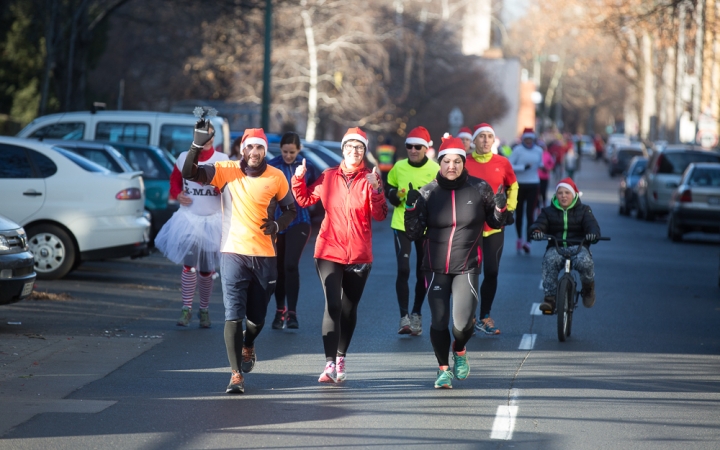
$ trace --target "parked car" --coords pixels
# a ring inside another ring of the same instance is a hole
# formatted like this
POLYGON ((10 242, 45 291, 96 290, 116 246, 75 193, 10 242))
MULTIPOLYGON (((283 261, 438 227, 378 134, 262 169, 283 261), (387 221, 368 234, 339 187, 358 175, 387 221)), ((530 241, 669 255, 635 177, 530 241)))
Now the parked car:
POLYGON ((670 200, 672 193, 678 186, 683 173, 690 163, 696 162, 720 162, 720 153, 703 149, 702 147, 690 145, 668 145, 657 151, 650 158, 646 169, 637 185, 638 199, 638 218, 644 218, 649 221, 655 220, 656 215, 668 213, 670 200))
POLYGON ((668 237, 674 241, 680 241, 685 233, 693 231, 699 231, 709 233, 720 233, 720 163, 690 163, 684 173, 678 187, 672 194, 669 206, 670 210, 668 220, 668 237))
POLYGON ((0 304, 8 304, 17 302, 29 296, 32 292, 36 276, 34 269, 34 259, 32 254, 29 250, 27 234, 23 228, 6 217, 0 215, 0 304))
POLYGON ((612 155, 618 146, 624 146, 631 145, 631 141, 629 137, 622 134, 612 134, 608 136, 605 148, 604 155, 605 162, 609 162, 612 155))
MULTIPOLYGON (((335 152, 324 146, 315 142, 307 142, 303 141, 302 144, 305 151, 314 153, 319 158, 323 160, 327 167, 334 167, 339 165, 342 161, 342 153, 339 155, 335 152)), ((316 166, 319 168, 321 166, 316 166)))
POLYGON ((626 171, 630 162, 634 157, 639 156, 647 157, 647 154, 642 144, 638 143, 620 146, 615 149, 609 161, 608 170, 610 176, 613 177, 626 171))
POLYGON ((633 210, 637 207, 637 201, 635 188, 647 165, 648 159, 642 156, 635 156, 630 162, 628 168, 623 174, 623 178, 620 183, 619 194, 619 213, 622 215, 630 215, 633 210))
POLYGON ((594 140, 590 136, 586 135, 573 135, 572 139, 577 153, 582 156, 583 155, 593 157, 595 156, 596 150, 594 140))
POLYGON ((134 170, 122 154, 113 145, 106 143, 90 141, 75 140, 43 139, 43 143, 65 149, 84 157, 89 160, 115 173, 129 172, 133 172, 134 170))
MULTIPOLYGON (((192 114, 181 114, 141 111, 84 111, 53 114, 39 117, 35 119, 18 133, 18 137, 42 139, 83 140, 96 140, 114 142, 123 142, 157 146, 165 149, 176 156, 189 149, 192 142, 194 126, 197 120, 192 114)), ((210 118, 216 132, 214 144, 217 150, 229 154, 231 144, 229 127, 226 119, 218 116, 210 118)))
POLYGON ((64 276, 79 265, 82 261, 130 256, 147 255, 150 223, 144 216, 144 190, 141 172, 113 173, 97 164, 70 151, 34 140, 0 137, 0 191, 4 195, 0 204, 0 213, 24 227, 28 235, 29 248, 34 256, 37 277, 43 279, 56 279, 64 276))

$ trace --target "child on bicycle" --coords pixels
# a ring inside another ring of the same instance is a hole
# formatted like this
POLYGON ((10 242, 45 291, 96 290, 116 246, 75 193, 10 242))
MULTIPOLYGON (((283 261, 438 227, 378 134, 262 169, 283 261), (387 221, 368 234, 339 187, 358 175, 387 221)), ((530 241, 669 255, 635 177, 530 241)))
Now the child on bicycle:
MULTIPOLYGON (((592 307, 595 301, 594 266, 589 247, 591 243, 596 243, 600 235, 600 227, 589 206, 581 203, 580 199, 581 193, 571 178, 564 178, 557 185, 555 194, 551 200, 550 206, 543 208, 537 219, 529 228, 532 238, 536 240, 543 239, 546 234, 558 239, 577 240, 585 239, 584 247, 572 259, 573 268, 579 273, 582 286, 583 305, 588 308, 592 307)), ((547 247, 542 263, 544 296, 544 301, 540 306, 540 310, 547 313, 554 311, 558 279, 558 273, 564 268, 565 258, 558 253, 554 243, 550 242, 547 247)))

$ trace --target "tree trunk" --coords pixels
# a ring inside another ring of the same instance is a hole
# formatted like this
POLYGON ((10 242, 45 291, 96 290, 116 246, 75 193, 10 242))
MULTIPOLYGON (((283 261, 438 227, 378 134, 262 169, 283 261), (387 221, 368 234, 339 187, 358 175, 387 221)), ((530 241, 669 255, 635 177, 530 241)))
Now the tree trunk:
POLYGON ((57 6, 58 0, 46 0, 45 4, 50 13, 49 20, 46 20, 45 33, 45 50, 46 52, 41 91, 41 98, 39 108, 38 115, 41 116, 46 114, 49 91, 50 78, 55 64, 55 48, 56 42, 55 33, 55 24, 57 17, 57 6))
POLYGON ((312 10, 304 10, 301 12, 307 44, 309 57, 310 76, 308 96, 308 117, 305 137, 306 141, 315 141, 317 122, 317 100, 318 96, 317 87, 318 71, 317 48, 315 41, 311 16, 312 10))

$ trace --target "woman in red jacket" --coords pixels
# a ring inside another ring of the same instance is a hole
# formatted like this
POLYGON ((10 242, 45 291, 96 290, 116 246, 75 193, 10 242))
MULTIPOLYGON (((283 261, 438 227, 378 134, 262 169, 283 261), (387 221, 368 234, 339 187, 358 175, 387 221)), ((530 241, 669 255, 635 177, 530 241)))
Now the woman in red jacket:
POLYGON ((321 200, 326 212, 316 241, 315 254, 316 267, 325 293, 326 303, 322 327, 326 366, 318 381, 326 383, 337 383, 345 380, 345 358, 357 320, 357 308, 371 268, 372 258, 372 233, 371 220, 384 221, 388 211, 382 188, 380 176, 376 169, 370 170, 365 167, 363 159, 368 143, 366 134, 359 128, 350 128, 342 139, 343 160, 339 166, 327 169, 309 188, 305 183, 305 161, 298 167, 292 180, 292 190, 298 204, 302 207, 308 207, 321 200))

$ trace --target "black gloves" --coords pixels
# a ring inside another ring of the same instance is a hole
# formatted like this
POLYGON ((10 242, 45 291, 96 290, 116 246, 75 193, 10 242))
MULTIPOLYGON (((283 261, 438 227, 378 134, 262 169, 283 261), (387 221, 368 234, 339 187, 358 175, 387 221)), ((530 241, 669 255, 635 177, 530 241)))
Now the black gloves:
POLYGON ((198 149, 202 148, 214 137, 214 132, 209 131, 210 121, 205 119, 201 119, 197 121, 194 131, 192 147, 198 149))
POLYGON ((493 198, 494 201, 496 206, 499 210, 501 210, 505 208, 507 204, 507 196, 504 191, 504 188, 501 184, 493 198))
POLYGON ((408 191, 405 202, 406 203, 406 207, 414 208, 415 205, 417 201, 420 197, 420 195, 419 191, 413 188, 412 183, 409 183, 408 191))
POLYGON ((530 170, 532 166, 531 164, 525 164, 524 169, 525 170, 530 170))
POLYGON ((543 232, 539 230, 533 230, 531 234, 532 239, 535 240, 540 240, 544 239, 545 236, 543 232))
POLYGON ((279 227, 277 223, 275 221, 271 220, 268 218, 264 218, 263 221, 264 222, 260 227, 260 229, 264 231, 262 232, 266 235, 271 235, 276 233, 279 231, 279 227))
POLYGON ((591 243, 596 243, 599 236, 593 233, 589 233, 585 235, 585 240, 591 243))
POLYGON ((398 196, 398 189, 392 186, 388 192, 387 197, 389 201, 393 206, 398 207, 402 204, 401 200, 398 196))

